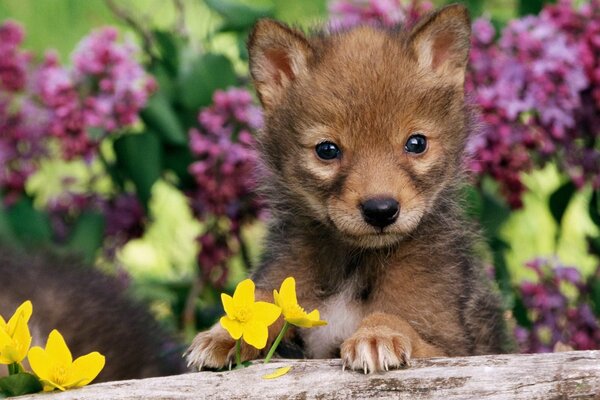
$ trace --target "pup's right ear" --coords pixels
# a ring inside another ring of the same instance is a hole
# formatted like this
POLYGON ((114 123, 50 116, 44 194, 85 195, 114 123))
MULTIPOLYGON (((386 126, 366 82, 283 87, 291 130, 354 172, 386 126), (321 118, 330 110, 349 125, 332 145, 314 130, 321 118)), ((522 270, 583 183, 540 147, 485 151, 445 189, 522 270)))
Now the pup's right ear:
POLYGON ((296 79, 299 75, 307 72, 308 59, 311 53, 311 47, 302 33, 292 29, 281 23, 271 20, 263 19, 256 24, 249 37, 248 46, 250 70, 260 100, 267 111, 277 104, 292 81, 296 79))

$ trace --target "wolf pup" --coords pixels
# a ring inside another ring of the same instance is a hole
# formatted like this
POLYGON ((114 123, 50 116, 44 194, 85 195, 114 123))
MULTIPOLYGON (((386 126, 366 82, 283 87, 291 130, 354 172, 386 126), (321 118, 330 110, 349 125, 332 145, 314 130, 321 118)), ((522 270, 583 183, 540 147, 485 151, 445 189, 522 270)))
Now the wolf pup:
MULTIPOLYGON (((341 32, 309 36, 270 19, 258 22, 249 39, 250 71, 265 113, 266 126, 259 137, 262 157, 269 172, 264 186, 272 211, 264 257, 252 276, 257 286, 257 299, 272 301, 272 292, 288 276, 296 277, 298 302, 308 309, 318 308, 329 325, 315 329, 294 331, 287 339, 301 343, 307 356, 317 358, 341 356, 345 367, 367 371, 387 370, 408 364, 411 358, 472 355, 504 352, 507 344, 502 311, 473 249, 476 239, 459 206, 459 194, 463 181, 463 162, 470 120, 464 97, 464 82, 470 42, 470 20, 465 7, 453 4, 427 16, 409 32, 364 26, 341 32)), ((194 366, 218 368, 227 364, 233 355, 234 342, 220 325, 197 335, 187 353, 188 362, 194 366)), ((245 345, 242 354, 247 359, 260 356, 257 350, 245 345)), ((283 325, 281 320, 270 328, 270 341, 283 325)))

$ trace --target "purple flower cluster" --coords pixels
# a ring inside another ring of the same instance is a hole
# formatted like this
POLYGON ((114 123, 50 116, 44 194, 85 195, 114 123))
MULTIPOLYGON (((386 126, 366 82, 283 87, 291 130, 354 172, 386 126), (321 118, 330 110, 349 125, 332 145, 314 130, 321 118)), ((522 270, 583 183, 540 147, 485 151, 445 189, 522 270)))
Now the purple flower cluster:
POLYGON ((69 159, 79 156, 91 157, 103 137, 137 121, 137 115, 146 102, 155 85, 154 81, 135 60, 137 49, 131 43, 118 44, 116 29, 106 28, 95 32, 83 39, 73 54, 73 68, 69 69, 60 64, 55 54, 48 52, 42 65, 33 65, 31 54, 20 49, 25 34, 21 26, 11 21, 0 24, 0 133, 0 165, 0 186, 5 202, 14 201, 22 194, 27 178, 37 170, 39 160, 46 156, 49 139, 54 136, 59 139, 64 156, 69 159))
POLYGON ((0 172, 0 190, 4 197, 5 203, 15 201, 22 192, 27 179, 37 168, 37 160, 46 154, 46 149, 44 137, 47 126, 47 117, 45 111, 34 102, 27 88, 30 83, 31 55, 20 49, 24 36, 23 28, 10 20, 0 25, 0 164, 2 168, 0 172))
POLYGON ((132 43, 117 43, 118 35, 116 29, 108 27, 94 32, 82 40, 72 55, 73 66, 70 70, 59 64, 56 54, 48 53, 37 74, 36 89, 44 106, 48 108, 51 114, 50 133, 61 140, 64 156, 68 159, 80 156, 88 157, 93 155, 99 143, 106 135, 119 130, 137 121, 139 112, 155 88, 155 82, 135 60, 138 50, 132 43))
POLYGON ((0 27, 0 87, 3 91, 14 92, 19 92, 25 88, 27 77, 27 71, 31 57, 31 55, 19 49, 24 39, 24 32, 21 26, 12 21, 6 21, 0 27))
POLYGON ((590 99, 597 90, 598 52, 600 41, 600 1, 588 4, 579 10, 574 9, 569 0, 564 0, 555 6, 547 6, 539 16, 529 16, 510 22, 502 32, 498 41, 494 40, 496 32, 487 20, 478 20, 473 25, 473 41, 467 87, 482 114, 482 133, 470 143, 473 157, 470 161, 471 170, 480 175, 489 175, 500 183, 501 189, 512 207, 520 207, 522 194, 525 188, 520 179, 520 174, 553 159, 566 171, 577 186, 590 182, 595 188, 600 187, 600 154, 596 148, 599 137, 600 107, 590 99))
POLYGON ((532 324, 531 328, 516 326, 515 333, 521 351, 526 353, 541 352, 551 352, 558 341, 570 346, 576 350, 586 350, 600 348, 600 325, 589 305, 584 301, 589 289, 576 268, 561 265, 555 260, 537 259, 526 264, 526 266, 536 272, 538 283, 528 282, 522 283, 518 289, 518 293, 522 300, 532 324), (568 297, 563 293, 564 286, 570 286, 572 290, 576 294, 573 300, 568 297))
POLYGON ((255 105, 251 95, 247 90, 239 88, 231 88, 226 91, 216 91, 213 96, 213 104, 209 107, 202 109, 198 117, 200 128, 190 130, 190 148, 196 159, 188 168, 196 183, 196 189, 189 193, 195 214, 204 221, 210 218, 226 219, 229 225, 227 234, 216 228, 210 230, 199 238, 201 249, 198 260, 202 273, 216 284, 223 281, 226 275, 225 262, 233 253, 230 247, 230 236, 237 238, 242 224, 258 217, 261 209, 261 204, 255 193, 257 184, 256 179, 257 157, 253 132, 260 128, 263 122, 260 108, 255 105), (217 269, 222 272, 217 274, 212 269, 217 269))
POLYGON ((116 251, 130 240, 142 236, 145 228, 145 212, 141 203, 135 195, 125 192, 107 198, 95 193, 72 193, 65 190, 61 195, 51 200, 47 205, 47 209, 55 241, 59 243, 64 243, 69 239, 76 220, 88 211, 100 214, 104 217, 103 246, 104 255, 110 259, 114 258, 116 251))
POLYGON ((204 281, 209 282, 215 287, 222 287, 226 282, 228 274, 228 265, 227 263, 234 253, 228 242, 228 234, 224 232, 215 232, 207 231, 198 237, 197 241, 200 246, 200 250, 197 257, 198 264, 200 268, 200 274, 204 281))
POLYGON ((330 2, 329 6, 330 18, 330 25, 333 30, 343 29, 362 24, 372 24, 377 25, 381 24, 387 27, 392 27, 401 23, 406 25, 411 26, 425 13, 431 10, 434 6, 428 1, 411 0, 408 4, 401 0, 335 0, 330 2))
POLYGON ((197 160, 189 166, 189 170, 197 184, 197 189, 192 195, 194 212, 201 216, 208 214, 227 217, 237 226, 245 216, 256 217, 259 210, 259 205, 255 197, 257 156, 253 132, 262 126, 262 115, 260 110, 254 103, 251 95, 246 89, 232 88, 226 91, 216 91, 213 96, 213 105, 202 110, 198 117, 200 128, 190 130, 190 147, 197 160))

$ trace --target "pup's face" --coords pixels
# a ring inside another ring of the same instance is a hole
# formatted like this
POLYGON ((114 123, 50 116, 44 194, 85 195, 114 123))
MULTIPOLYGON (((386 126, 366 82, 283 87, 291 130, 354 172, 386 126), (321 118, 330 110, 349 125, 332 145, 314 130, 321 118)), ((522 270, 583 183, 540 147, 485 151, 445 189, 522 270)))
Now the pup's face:
POLYGON ((450 6, 426 18, 410 32, 391 32, 365 27, 330 36, 309 38, 276 22, 262 20, 254 30, 249 45, 251 70, 266 116, 266 127, 260 138, 267 163, 293 197, 315 218, 336 228, 344 239, 363 247, 381 247, 395 243, 410 234, 433 205, 442 189, 459 174, 466 135, 463 87, 470 33, 468 16, 462 6, 450 6))

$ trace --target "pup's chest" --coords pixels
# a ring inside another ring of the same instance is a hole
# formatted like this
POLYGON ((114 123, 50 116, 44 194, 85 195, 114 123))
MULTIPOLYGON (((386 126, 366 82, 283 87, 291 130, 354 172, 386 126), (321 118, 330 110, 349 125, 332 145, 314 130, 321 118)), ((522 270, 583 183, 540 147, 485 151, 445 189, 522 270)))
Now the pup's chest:
POLYGON ((301 330, 301 335, 305 345, 305 349, 308 357, 315 358, 326 358, 335 357, 342 342, 348 338, 355 332, 364 316, 365 312, 364 307, 354 299, 352 291, 345 291, 328 298, 318 307, 322 319, 326 320, 328 324, 324 326, 315 328, 301 330))

